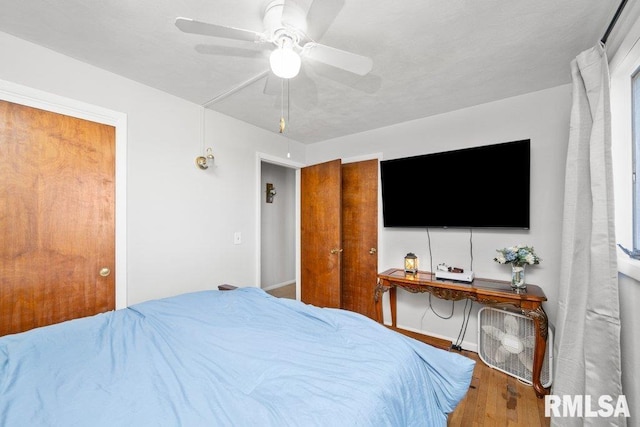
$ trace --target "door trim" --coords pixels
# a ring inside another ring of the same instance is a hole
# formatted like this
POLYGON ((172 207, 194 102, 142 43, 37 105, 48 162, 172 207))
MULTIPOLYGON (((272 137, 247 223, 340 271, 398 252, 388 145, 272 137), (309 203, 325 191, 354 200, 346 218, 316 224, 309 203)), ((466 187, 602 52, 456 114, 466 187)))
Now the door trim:
POLYGON ((115 130, 115 260, 116 267, 115 280, 115 308, 119 309, 127 307, 126 224, 126 191, 127 139, 127 114, 111 110, 17 84, 0 79, 0 99, 6 101, 94 122, 114 126, 115 130))

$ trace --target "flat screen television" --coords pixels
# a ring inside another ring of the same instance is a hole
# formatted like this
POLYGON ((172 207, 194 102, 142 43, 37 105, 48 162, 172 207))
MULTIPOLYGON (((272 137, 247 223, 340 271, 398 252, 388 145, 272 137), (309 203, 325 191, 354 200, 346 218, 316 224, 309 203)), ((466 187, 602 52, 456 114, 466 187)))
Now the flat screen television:
POLYGON ((519 229, 529 229, 530 221, 530 139, 396 159, 384 160, 380 162, 383 217, 384 227, 502 228, 519 229))

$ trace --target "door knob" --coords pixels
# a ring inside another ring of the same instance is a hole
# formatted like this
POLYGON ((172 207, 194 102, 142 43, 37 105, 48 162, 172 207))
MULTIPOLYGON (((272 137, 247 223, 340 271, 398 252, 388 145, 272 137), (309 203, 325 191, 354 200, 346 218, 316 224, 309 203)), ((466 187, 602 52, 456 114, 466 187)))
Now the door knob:
POLYGON ((370 248, 369 253, 371 254, 375 254, 377 252, 376 248, 370 248))
POLYGON ((109 268, 108 267, 104 267, 99 271, 100 276, 105 277, 109 276, 110 272, 111 272, 109 268))
POLYGON ((335 249, 331 249, 330 253, 333 254, 335 254, 343 252, 343 249, 337 249, 333 248, 335 249))

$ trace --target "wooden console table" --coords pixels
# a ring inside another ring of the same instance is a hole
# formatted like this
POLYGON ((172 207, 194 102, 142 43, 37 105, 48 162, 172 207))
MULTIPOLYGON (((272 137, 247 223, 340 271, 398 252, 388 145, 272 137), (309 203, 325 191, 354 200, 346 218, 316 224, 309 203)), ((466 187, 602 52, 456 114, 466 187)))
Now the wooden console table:
POLYGON ((375 291, 375 299, 377 303, 384 292, 389 291, 392 322, 392 326, 396 328, 396 291, 398 287, 413 293, 421 293, 428 292, 439 298, 456 301, 463 299, 468 299, 483 304, 495 307, 514 307, 533 320, 536 332, 532 376, 533 388, 540 399, 550 391, 541 384, 540 378, 546 347, 548 332, 548 321, 547 316, 543 309, 542 304, 547 299, 541 288, 535 285, 528 285, 524 291, 516 291, 512 289, 509 282, 477 278, 471 283, 458 282, 436 279, 432 273, 420 271, 415 274, 405 273, 403 269, 392 268, 378 274, 378 281, 375 291))

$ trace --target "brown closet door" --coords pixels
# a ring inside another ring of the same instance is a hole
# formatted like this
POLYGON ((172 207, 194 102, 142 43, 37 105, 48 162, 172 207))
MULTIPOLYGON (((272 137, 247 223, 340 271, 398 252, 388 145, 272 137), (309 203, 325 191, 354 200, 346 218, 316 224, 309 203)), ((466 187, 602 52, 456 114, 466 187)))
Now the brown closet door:
POLYGON ((378 159, 342 164, 342 244, 344 250, 342 260, 342 308, 363 314, 377 321, 382 321, 381 301, 376 304, 374 300, 375 287, 377 282, 378 264, 377 244, 378 240, 378 159))
POLYGON ((341 259, 342 255, 341 236, 341 160, 336 160, 307 167, 301 169, 301 284, 301 301, 321 307, 341 308, 341 259))
POLYGON ((0 102, 0 336, 111 310, 115 307, 114 171, 115 167, 115 128, 109 126, 7 102, 0 102))

